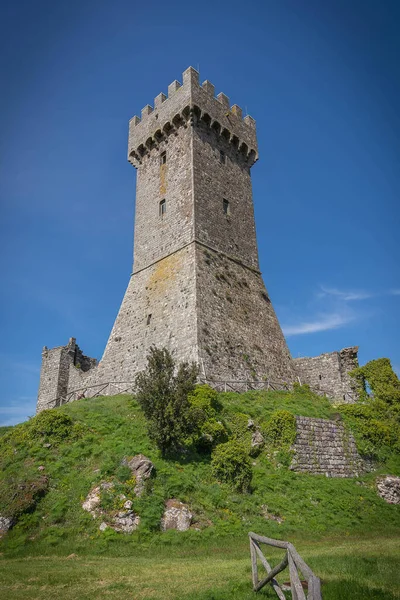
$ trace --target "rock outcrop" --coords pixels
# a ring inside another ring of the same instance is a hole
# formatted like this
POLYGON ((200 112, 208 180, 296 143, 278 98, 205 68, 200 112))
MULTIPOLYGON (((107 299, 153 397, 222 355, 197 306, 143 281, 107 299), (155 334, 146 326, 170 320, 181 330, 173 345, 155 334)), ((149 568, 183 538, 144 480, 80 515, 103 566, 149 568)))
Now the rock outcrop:
POLYGON ((161 529, 165 531, 170 529, 174 529, 178 531, 185 531, 190 528, 193 515, 190 511, 188 506, 176 499, 169 499, 166 503, 166 507, 161 522, 161 529))
POLYGON ((387 502, 391 504, 400 504, 400 477, 388 475, 377 478, 377 490, 379 495, 387 502))
POLYGON ((136 480, 136 485, 134 489, 136 495, 141 496, 144 490, 145 483, 152 475, 154 471, 154 466, 152 462, 147 457, 142 454, 139 454, 130 459, 126 457, 122 460, 122 464, 130 469, 132 473, 136 480))

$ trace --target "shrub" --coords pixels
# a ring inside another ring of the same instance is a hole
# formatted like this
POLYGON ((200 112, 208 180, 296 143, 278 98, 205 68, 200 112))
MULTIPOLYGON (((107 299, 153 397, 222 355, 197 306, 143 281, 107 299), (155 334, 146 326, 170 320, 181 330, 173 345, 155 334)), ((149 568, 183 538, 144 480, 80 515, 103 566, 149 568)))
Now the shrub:
POLYGON ((339 407, 339 411, 351 428, 356 440, 358 449, 361 454, 382 459, 391 451, 400 452, 400 425, 392 406, 386 404, 381 400, 375 400, 368 404, 362 404, 344 405, 339 407))
MULTIPOLYGON (((400 406, 400 382, 396 374, 393 370, 389 358, 380 358, 369 362, 365 365, 354 370, 350 374, 355 378, 362 390, 364 390, 367 383, 375 400, 380 400, 390 405, 395 405, 400 406)), ((365 392, 361 395, 361 399, 365 399, 365 392)))
POLYGON ((245 444, 251 439, 251 435, 248 428, 249 416, 243 413, 235 413, 229 421, 229 426, 231 433, 232 437, 236 440, 241 442, 245 444))
POLYGON ((202 449, 210 449, 223 442, 227 441, 227 432, 223 423, 219 421, 214 418, 205 421, 200 430, 200 434, 196 442, 197 446, 202 449))
POLYGON ((67 415, 55 409, 49 409, 43 411, 31 419, 28 424, 29 432, 29 437, 34 438, 41 436, 54 443, 58 443, 69 437, 71 435, 74 423, 72 419, 67 415))
POLYGON ((293 414, 285 410, 276 410, 271 416, 264 426, 263 431, 268 443, 273 447, 285 449, 290 447, 294 442, 296 435, 296 420, 293 414))
POLYGON ((147 358, 147 369, 139 374, 136 379, 136 398, 142 409, 147 421, 149 436, 159 449, 163 456, 180 449, 189 435, 198 428, 198 412, 192 412, 188 399, 188 395, 193 393, 198 373, 198 368, 195 364, 181 363, 177 366, 170 353, 166 348, 160 349, 152 347, 147 358))
POLYGON ((218 411, 219 413, 222 407, 218 400, 218 393, 208 385, 204 384, 205 385, 198 385, 194 388, 193 392, 189 394, 188 399, 189 402, 192 407, 203 411, 207 418, 214 418, 218 411))
POLYGON ((213 475, 219 480, 228 484, 238 491, 244 492, 249 490, 252 477, 251 463, 245 447, 239 442, 235 440, 231 440, 223 444, 218 445, 212 453, 212 461, 211 465, 213 475))
POLYGON ((21 479, 10 477, 2 481, 0 487, 0 515, 16 519, 24 513, 32 511, 41 497, 48 491, 48 480, 46 476, 38 476, 34 478, 21 479))

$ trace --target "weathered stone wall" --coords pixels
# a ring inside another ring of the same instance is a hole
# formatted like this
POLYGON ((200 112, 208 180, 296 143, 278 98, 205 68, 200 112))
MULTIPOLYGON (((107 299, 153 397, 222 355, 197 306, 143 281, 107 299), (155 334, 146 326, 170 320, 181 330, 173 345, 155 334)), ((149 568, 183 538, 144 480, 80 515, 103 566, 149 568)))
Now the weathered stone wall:
POLYGON ((294 452, 294 457, 290 468, 295 471, 323 475, 331 477, 356 477, 365 470, 365 464, 359 455, 352 435, 344 426, 343 422, 305 417, 296 417, 297 435, 293 446, 294 452))
POLYGON ((193 181, 195 208, 195 235, 197 240, 214 249, 222 252, 257 270, 259 269, 250 172, 250 168, 247 158, 236 150, 224 137, 217 134, 214 129, 206 125, 202 118, 193 128, 193 181), (228 214, 224 213, 223 200, 229 203, 228 214), (223 152, 222 160, 219 152, 223 152))
POLYGON ((47 408, 51 408, 58 405, 64 401, 69 391, 82 387, 89 375, 89 371, 97 366, 97 360, 84 355, 76 342, 75 338, 71 338, 66 346, 62 346, 51 349, 44 347, 42 354, 42 362, 36 412, 39 412, 47 408))
POLYGON ((202 376, 208 379, 231 381, 260 380, 264 377, 277 380, 292 382, 295 376, 289 351, 260 273, 244 265, 206 247, 198 245, 196 253, 197 277, 197 305, 199 352, 202 360, 203 371, 202 376))
POLYGON ((137 174, 134 250, 134 272, 137 272, 176 251, 193 241, 194 235, 192 168, 191 154, 192 136, 190 127, 183 126, 177 129, 176 134, 170 136, 144 156, 137 174), (166 213, 160 216, 160 204, 161 200, 165 200, 166 213), (165 165, 160 159, 165 151, 165 165))
POLYGON ((356 382, 347 374, 358 366, 358 347, 343 348, 340 352, 333 352, 314 357, 297 358, 293 360, 295 368, 301 383, 307 383, 315 390, 319 390, 330 397, 346 403, 353 403, 358 399, 356 382))
POLYGON ((151 346, 168 347, 178 360, 198 361, 196 299, 195 270, 195 246, 191 244, 132 276, 106 347, 103 357, 90 382, 94 384, 111 381, 123 381, 132 382, 139 371, 146 367, 146 357, 151 346))

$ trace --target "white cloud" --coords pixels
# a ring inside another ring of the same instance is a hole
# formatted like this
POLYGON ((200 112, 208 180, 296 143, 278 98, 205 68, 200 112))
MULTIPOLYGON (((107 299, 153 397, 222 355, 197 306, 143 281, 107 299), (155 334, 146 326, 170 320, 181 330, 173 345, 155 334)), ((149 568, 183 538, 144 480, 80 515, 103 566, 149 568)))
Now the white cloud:
POLYGON ((339 328, 345 325, 354 319, 354 317, 350 315, 346 315, 337 313, 322 315, 314 320, 299 323, 292 325, 284 325, 282 328, 284 333, 287 337, 295 335, 299 335, 320 332, 339 328))
POLYGON ((370 298, 374 296, 372 293, 363 291, 348 291, 340 290, 336 288, 328 288, 321 285, 320 287, 322 291, 318 295, 319 298, 322 298, 326 296, 333 296, 340 299, 344 301, 357 301, 364 300, 370 298))
POLYGON ((394 289, 389 292, 390 295, 398 296, 399 295, 400 297, 400 289, 394 289))

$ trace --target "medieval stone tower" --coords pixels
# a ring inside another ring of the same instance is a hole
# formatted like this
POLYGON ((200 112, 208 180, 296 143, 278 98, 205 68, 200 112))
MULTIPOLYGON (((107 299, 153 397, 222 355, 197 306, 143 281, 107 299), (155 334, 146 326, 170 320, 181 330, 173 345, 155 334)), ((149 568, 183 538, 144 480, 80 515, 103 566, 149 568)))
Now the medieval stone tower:
MULTIPOLYGON (((83 356, 72 337, 68 346, 50 350, 44 349, 37 410, 43 409, 52 398, 61 397, 72 389, 107 382, 132 382, 138 372, 145 367, 148 350, 152 345, 169 348, 177 360, 190 360, 199 364, 202 378, 211 381, 238 381, 268 378, 291 382, 296 378, 296 370, 260 272, 256 240, 250 171, 258 156, 255 121, 249 116, 242 117, 242 110, 236 105, 231 106, 228 97, 221 93, 215 97, 213 85, 207 81, 200 85, 197 71, 190 67, 183 74, 183 85, 176 81, 168 86, 168 97, 161 93, 154 99, 154 108, 148 105, 129 122, 128 159, 137 170, 133 273, 102 358, 98 365, 83 356), (78 368, 76 356, 81 356, 78 368)), ((303 374, 308 366, 302 363, 303 374)))
POLYGON ((245 379, 251 373, 259 377, 267 375, 292 380, 290 355, 259 270, 252 197, 250 170, 257 158, 256 124, 250 116, 243 118, 239 106, 230 107, 229 100, 223 93, 214 98, 214 86, 207 81, 200 87, 197 71, 190 67, 183 73, 183 86, 176 81, 168 87, 168 99, 162 93, 154 100, 154 108, 145 106, 141 118, 135 117, 130 121, 128 159, 137 168, 137 177, 133 273, 99 368, 108 371, 107 377, 118 376, 127 382, 144 367, 150 345, 167 346, 179 360, 192 360, 200 364, 202 376, 208 379, 245 379))

